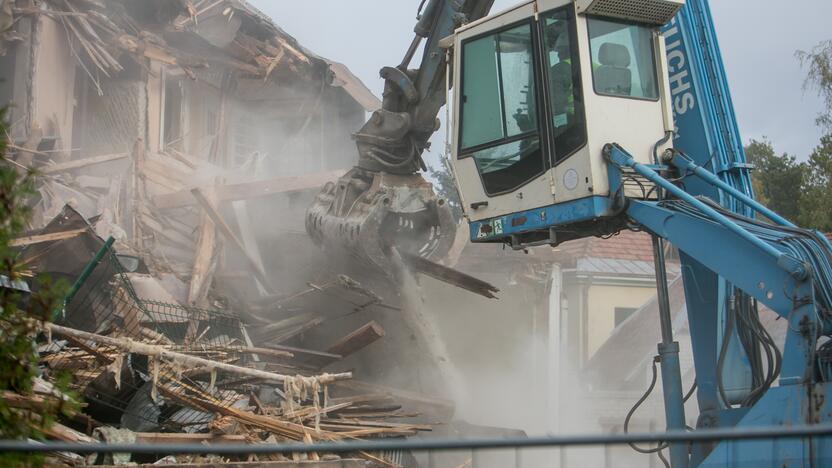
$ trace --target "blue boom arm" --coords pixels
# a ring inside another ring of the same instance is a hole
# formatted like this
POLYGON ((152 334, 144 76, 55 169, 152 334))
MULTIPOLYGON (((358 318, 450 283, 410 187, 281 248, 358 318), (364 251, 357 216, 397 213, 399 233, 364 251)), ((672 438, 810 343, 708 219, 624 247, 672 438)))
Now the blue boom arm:
MULTIPOLYGON (((558 242, 558 234, 601 235, 624 226, 644 230, 673 244, 680 252, 696 377, 699 412, 697 427, 748 427, 771 424, 794 425, 832 422, 832 364, 832 346, 818 345, 820 337, 832 334, 832 261, 832 246, 821 234, 803 230, 755 201, 750 176, 751 166, 746 161, 708 0, 688 0, 675 19, 664 27, 671 97, 675 121, 674 150, 663 155, 661 165, 640 165, 622 148, 611 143, 606 150, 610 193, 470 223, 472 241, 518 243, 513 241, 530 232, 541 232, 542 243, 558 242), (782 358, 757 316, 756 303, 766 305, 788 323, 782 358), (648 180, 664 197, 625 198, 624 180, 636 176, 648 180), (740 343, 739 328, 752 329, 775 357, 762 366, 753 356, 760 353, 761 342, 740 343), (724 380, 747 382, 732 394, 726 393, 724 380), (760 380, 761 368, 768 372, 764 384, 760 380), (760 214, 773 224, 754 219, 760 214), (773 386, 779 372, 779 386, 773 386)), ((692 466, 821 466, 832 461, 832 437, 783 441, 730 442, 670 448, 673 468, 692 466)), ((666 409, 669 429, 680 429, 684 418, 677 353, 661 351, 660 355, 674 365, 662 366, 666 409)))
MULTIPOLYGON (((633 224, 671 242, 701 267, 753 297, 786 320, 788 324, 778 388, 771 388, 752 406, 736 408, 726 407, 700 415, 699 427, 813 424, 832 421, 832 413, 818 411, 826 405, 832 388, 818 369, 826 362, 817 358, 818 337, 832 333, 832 324, 826 312, 832 305, 829 294, 832 289, 832 247, 823 235, 787 226, 767 225, 734 213, 704 198, 694 197, 659 173, 674 170, 689 174, 684 180, 684 185, 696 178, 715 187, 750 211, 765 213, 769 211, 741 192, 723 184, 714 174, 692 165, 690 159, 678 154, 666 157, 671 167, 652 167, 637 163, 626 151, 615 145, 608 145, 605 151, 610 164, 610 182, 613 193, 622 185, 622 171, 632 170, 668 192, 668 198, 663 201, 625 199, 625 213, 633 224)), ((832 438, 771 442, 726 442, 714 448, 694 447, 691 463, 695 466, 762 466, 792 466, 780 464, 785 460, 808 461, 818 464, 832 461, 832 438)), ((698 287, 697 278, 685 276, 686 291, 698 287)), ((691 326, 710 319, 704 315, 690 315, 691 326)), ((674 466, 687 466, 688 458, 674 459, 674 466)), ((694 345, 694 360, 702 359, 694 345)), ((716 316, 712 308, 710 317, 716 316)))

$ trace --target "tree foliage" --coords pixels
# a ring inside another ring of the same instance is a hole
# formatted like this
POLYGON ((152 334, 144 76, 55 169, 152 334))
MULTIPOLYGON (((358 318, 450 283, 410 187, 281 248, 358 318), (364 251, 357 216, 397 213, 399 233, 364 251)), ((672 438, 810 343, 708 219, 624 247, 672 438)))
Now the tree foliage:
POLYGON ((801 226, 826 232, 832 232, 832 133, 822 138, 807 162, 799 162, 795 157, 785 153, 777 154, 771 142, 767 140, 753 140, 745 147, 746 159, 755 165, 752 180, 756 198, 762 203, 781 215, 801 226))
MULTIPOLYGON (((53 284, 45 277, 39 277, 37 290, 25 297, 18 289, 0 286, 0 389, 27 395, 33 393, 33 381, 37 374, 38 356, 33 340, 39 332, 41 323, 50 319, 51 313, 60 305, 66 291, 66 286, 53 284)), ((34 193, 35 173, 30 170, 23 170, 9 162, 6 155, 7 144, 4 138, 0 138, 0 281, 13 285, 26 281, 23 266, 19 263, 17 254, 10 246, 10 241, 24 233, 30 214, 28 200, 34 193)), ((10 407, 0 398, 0 439, 42 439, 42 432, 61 413, 75 410, 74 405, 57 398, 52 411, 41 411, 35 412, 10 407)), ((24 466, 38 463, 39 458, 5 453, 0 453, 0 466, 24 466)), ((0 108, 0 135, 5 135, 5 111, 0 108)), ((67 389, 65 383, 58 386, 59 391, 67 389)))
POLYGON ((795 54, 807 71, 804 89, 815 89, 824 102, 824 109, 817 117, 816 123, 825 133, 820 142, 806 162, 798 162, 795 157, 787 154, 777 155, 770 141, 751 141, 745 149, 747 159, 756 166, 752 179, 758 200, 783 216, 804 227, 832 233, 832 40, 819 43, 810 51, 799 51, 795 54))
POLYGON ((808 69, 806 80, 804 84, 804 88, 816 88, 820 97, 824 99, 825 109, 818 117, 817 120, 818 125, 825 129, 826 132, 832 134, 832 40, 828 40, 820 43, 810 51, 798 51, 796 54, 802 65, 808 69))
POLYGON ((745 147, 746 159, 756 167, 752 175, 752 181, 757 199, 774 211, 790 220, 796 222, 800 219, 801 199, 806 173, 805 165, 797 161, 795 157, 785 153, 777 155, 771 142, 765 139, 761 141, 753 140, 745 147))
POLYGON ((801 212, 800 223, 807 227, 811 227, 826 232, 832 232, 832 132, 822 138, 820 143, 815 149, 810 157, 807 166, 805 187, 801 197, 801 212))

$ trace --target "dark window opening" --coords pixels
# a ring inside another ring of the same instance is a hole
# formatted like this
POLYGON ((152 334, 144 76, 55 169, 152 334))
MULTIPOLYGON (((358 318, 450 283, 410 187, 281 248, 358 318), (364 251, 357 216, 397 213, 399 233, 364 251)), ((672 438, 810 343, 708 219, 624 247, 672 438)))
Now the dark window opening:
POLYGON ((586 144, 586 125, 582 92, 579 56, 577 41, 574 10, 570 7, 546 14, 543 18, 543 37, 545 47, 547 80, 555 151, 555 162, 562 160, 586 144))
POLYGON ((165 148, 172 147, 181 150, 183 149, 182 140, 182 117, 183 93, 181 80, 175 78, 167 77, 165 81, 164 102, 164 127, 163 131, 165 148))
POLYGON ((637 308, 619 307, 615 307, 614 312, 615 327, 618 327, 638 310, 637 308))
POLYGON ((481 175, 485 192, 491 196, 519 187, 544 171, 545 165, 540 143, 535 86, 534 46, 531 23, 525 23, 487 36, 469 40, 463 46, 460 145, 462 152, 461 157, 472 156, 481 175))

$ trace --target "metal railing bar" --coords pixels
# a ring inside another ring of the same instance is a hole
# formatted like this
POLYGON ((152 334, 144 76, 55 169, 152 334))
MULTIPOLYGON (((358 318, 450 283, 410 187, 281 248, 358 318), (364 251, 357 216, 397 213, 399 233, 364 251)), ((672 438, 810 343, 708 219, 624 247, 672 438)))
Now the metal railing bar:
POLYGON ((0 452, 50 452, 65 451, 79 453, 113 453, 124 452, 143 454, 171 453, 176 454, 212 454, 221 455, 244 454, 277 454, 322 452, 343 453, 362 451, 377 452, 396 450, 425 451, 441 451, 516 448, 621 445, 632 443, 691 442, 773 439, 788 439, 812 437, 832 437, 832 424, 784 427, 726 428, 692 431, 674 431, 653 433, 603 434, 551 436, 493 439, 452 439, 380 441, 332 442, 308 444, 229 444, 215 445, 193 444, 140 444, 130 443, 108 444, 101 443, 83 444, 50 441, 42 442, 33 442, 17 440, 0 440, 0 452))

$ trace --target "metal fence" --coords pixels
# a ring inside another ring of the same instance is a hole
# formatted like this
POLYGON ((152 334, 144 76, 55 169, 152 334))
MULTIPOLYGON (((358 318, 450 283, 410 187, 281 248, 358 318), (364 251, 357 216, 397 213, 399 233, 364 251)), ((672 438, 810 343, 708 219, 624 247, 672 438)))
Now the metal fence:
MULTIPOLYGON (((228 406, 241 399, 244 394, 226 388, 237 388, 227 382, 216 382, 216 374, 207 369, 180 369, 170 362, 152 359, 137 353, 126 353, 113 346, 60 336, 39 345, 45 374, 49 378, 60 372, 71 372, 72 386, 81 393, 88 406, 86 412, 102 422, 119 425, 137 431, 170 430, 179 431, 205 424, 213 417, 212 412, 194 410, 193 400, 208 399, 211 405, 228 406)), ((65 306, 54 322, 70 328, 116 338, 127 338, 142 343, 162 346, 169 350, 222 362, 246 363, 253 357, 245 352, 245 332, 240 320, 231 315, 173 303, 148 300, 139 296, 133 282, 143 279, 150 281, 149 275, 139 275, 127 272, 112 249, 108 249, 65 306)))
POLYGON ((304 444, 258 444, 254 445, 228 444, 215 445, 193 444, 81 444, 54 442, 0 441, 0 452, 51 452, 157 454, 161 453, 202 455, 207 454, 244 458, 252 455, 328 453, 342 455, 341 459, 320 463, 314 466, 338 467, 375 466, 370 464, 355 465, 349 458, 357 453, 372 454, 387 454, 390 461, 395 454, 412 454, 395 460, 408 468, 478 468, 575 467, 584 468, 600 466, 649 466, 648 464, 634 465, 623 465, 611 460, 598 464, 582 457, 573 462, 566 455, 593 447, 605 450, 611 447, 624 447, 630 444, 680 443, 684 444, 717 443, 733 446, 719 464, 710 466, 741 467, 831 466, 832 454, 817 449, 832 443, 832 425, 811 425, 813 426, 730 428, 679 432, 558 436, 494 439, 449 440, 400 440, 341 442, 304 444), (785 460, 776 458, 778 453, 784 453, 785 443, 796 440, 801 444, 816 448, 797 452, 796 458, 785 460), (801 457, 812 457, 813 461, 806 465, 801 457))

